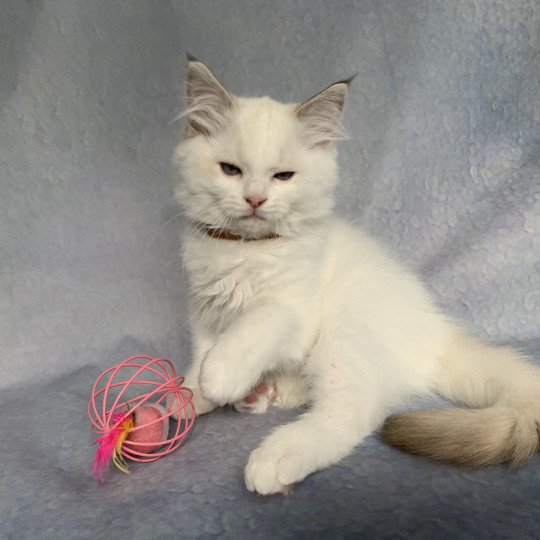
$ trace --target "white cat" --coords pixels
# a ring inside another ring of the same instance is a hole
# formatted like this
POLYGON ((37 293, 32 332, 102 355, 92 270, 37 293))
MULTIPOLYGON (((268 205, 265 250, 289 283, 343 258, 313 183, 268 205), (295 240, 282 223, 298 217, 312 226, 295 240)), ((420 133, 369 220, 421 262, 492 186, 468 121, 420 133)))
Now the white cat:
POLYGON ((366 437, 382 426, 384 440, 417 454, 468 466, 480 466, 506 461, 518 466, 537 451, 540 416, 540 370, 514 349, 490 347, 472 338, 440 314, 416 277, 400 265, 370 237, 332 215, 333 191, 337 176, 335 140, 343 136, 339 126, 349 81, 337 82, 302 104, 283 104, 268 98, 240 98, 228 92, 204 64, 190 57, 187 78, 187 132, 176 153, 183 179, 176 196, 192 223, 185 234, 185 264, 190 281, 193 364, 186 381, 194 390, 197 413, 202 415, 221 405, 235 402, 237 409, 263 413, 270 403, 284 407, 308 405, 307 411, 294 422, 276 429, 251 455, 244 474, 247 489, 263 494, 286 492, 309 474, 339 461, 366 437), (438 394, 470 408, 413 412, 387 417, 390 411, 411 396, 438 394))

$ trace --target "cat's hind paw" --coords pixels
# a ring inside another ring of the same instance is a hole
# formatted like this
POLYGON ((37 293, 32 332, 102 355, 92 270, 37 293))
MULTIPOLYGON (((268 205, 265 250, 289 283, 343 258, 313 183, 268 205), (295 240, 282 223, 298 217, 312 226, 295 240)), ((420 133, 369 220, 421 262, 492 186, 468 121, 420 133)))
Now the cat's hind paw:
POLYGON ((262 383, 255 388, 251 393, 242 400, 235 403, 234 408, 239 412, 249 412, 255 414, 260 414, 265 413, 269 406, 275 402, 278 397, 277 389, 275 384, 262 383))

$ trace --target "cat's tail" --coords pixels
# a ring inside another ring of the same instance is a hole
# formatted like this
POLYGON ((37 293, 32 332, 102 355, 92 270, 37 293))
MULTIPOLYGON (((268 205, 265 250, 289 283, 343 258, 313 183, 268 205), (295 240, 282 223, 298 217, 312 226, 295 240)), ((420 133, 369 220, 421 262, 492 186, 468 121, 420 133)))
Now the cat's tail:
POLYGON ((438 410, 417 411, 389 416, 382 429, 382 438, 390 444, 406 451, 438 460, 469 467, 481 467, 506 461, 513 467, 519 467, 540 449, 540 368, 530 363, 526 357, 514 349, 488 346, 464 334, 459 334, 453 339, 447 352, 441 360, 441 372, 435 388, 445 398, 474 409, 457 408, 438 410))

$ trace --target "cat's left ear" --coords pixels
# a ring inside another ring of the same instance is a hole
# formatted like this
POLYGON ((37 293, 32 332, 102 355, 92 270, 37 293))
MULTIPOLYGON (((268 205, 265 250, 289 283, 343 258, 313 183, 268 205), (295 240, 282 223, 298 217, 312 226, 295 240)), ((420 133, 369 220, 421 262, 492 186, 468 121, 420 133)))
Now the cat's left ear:
POLYGON ((310 146, 325 146, 330 145, 333 141, 347 138, 346 132, 341 126, 341 119, 348 92, 348 88, 354 77, 349 79, 337 82, 331 85, 322 91, 298 106, 295 110, 295 115, 301 122, 305 131, 306 141, 310 146))
POLYGON ((229 113, 234 104, 234 98, 223 86, 206 65, 188 54, 187 81, 186 95, 188 108, 184 114, 188 118, 187 136, 201 135, 212 136, 225 127, 229 113))

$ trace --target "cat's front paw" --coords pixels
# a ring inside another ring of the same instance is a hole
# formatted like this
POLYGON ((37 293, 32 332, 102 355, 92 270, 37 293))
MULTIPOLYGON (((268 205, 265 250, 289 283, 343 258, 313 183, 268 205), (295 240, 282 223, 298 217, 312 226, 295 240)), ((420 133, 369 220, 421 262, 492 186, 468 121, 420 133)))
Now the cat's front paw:
POLYGON ((246 467, 244 476, 247 489, 263 495, 269 495, 279 493, 287 495, 292 493, 293 485, 304 479, 312 470, 305 461, 301 447, 297 447, 289 442, 278 440, 281 438, 270 436, 262 445, 251 453, 246 467))
MULTIPOLYGON (((213 411, 218 405, 204 398, 199 387, 191 385, 188 385, 192 392, 192 401, 194 405, 196 415, 199 416, 213 411)), ((177 409, 179 405, 176 399, 172 394, 167 399, 167 403, 171 410, 177 409)), ((185 411, 187 418, 191 418, 191 408, 187 407, 185 411)), ((176 420, 178 420, 178 413, 175 413, 171 416, 176 420)))
POLYGON ((227 355, 217 347, 209 351, 201 366, 199 378, 199 386, 204 398, 219 405, 223 405, 237 401, 249 392, 249 386, 243 383, 243 373, 239 372, 236 368, 234 360, 227 357, 227 355))

